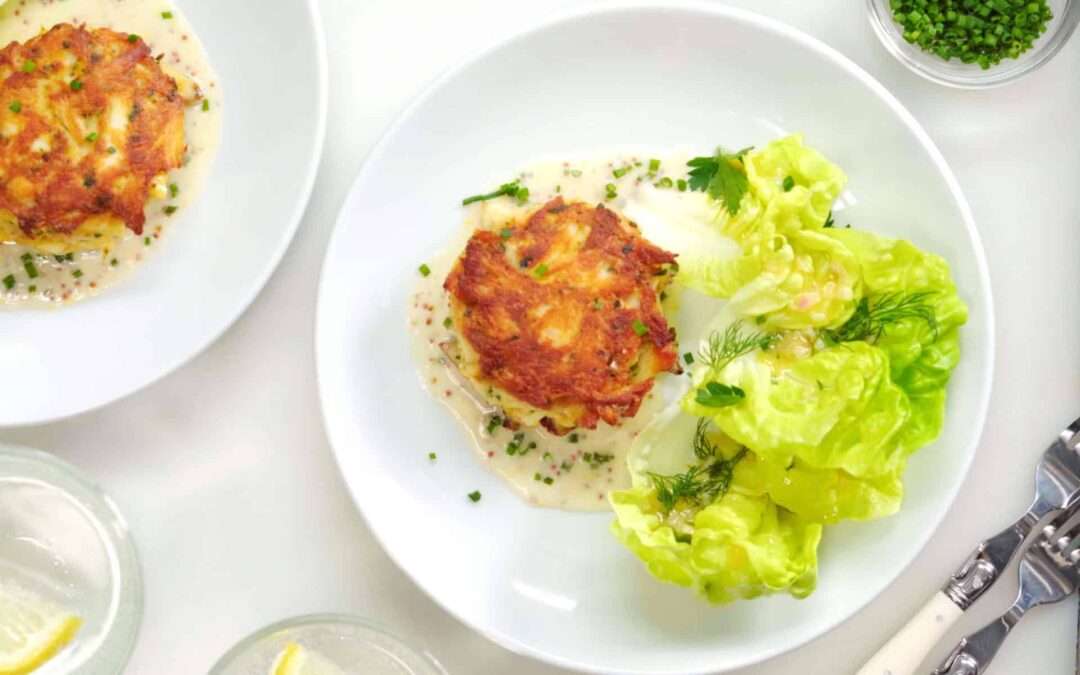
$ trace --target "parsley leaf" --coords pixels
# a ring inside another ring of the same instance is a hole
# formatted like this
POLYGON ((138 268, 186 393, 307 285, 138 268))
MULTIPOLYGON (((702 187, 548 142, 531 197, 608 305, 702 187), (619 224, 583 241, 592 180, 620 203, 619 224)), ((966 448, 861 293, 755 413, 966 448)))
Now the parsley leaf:
POLYGON ((727 385, 716 382, 709 382, 704 389, 697 390, 695 399, 698 404, 708 407, 717 408, 727 407, 738 404, 745 399, 745 392, 739 387, 732 385, 727 385))
POLYGON ((749 183, 743 167, 742 159, 753 147, 747 147, 733 154, 725 152, 722 148, 718 148, 715 155, 711 157, 696 157, 686 163, 691 169, 688 173, 687 185, 691 191, 706 191, 715 199, 721 202, 730 215, 735 215, 738 211, 742 197, 749 190, 749 183))

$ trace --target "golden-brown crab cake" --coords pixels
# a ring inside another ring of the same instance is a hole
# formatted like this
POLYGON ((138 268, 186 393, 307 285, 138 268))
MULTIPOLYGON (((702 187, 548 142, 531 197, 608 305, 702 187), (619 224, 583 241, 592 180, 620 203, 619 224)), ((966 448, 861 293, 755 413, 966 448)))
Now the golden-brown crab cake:
POLYGON ((101 238, 121 236, 125 227, 136 233, 142 232, 148 198, 164 196, 165 173, 181 166, 185 152, 184 125, 185 100, 175 78, 166 73, 139 36, 61 24, 21 44, 16 42, 0 50, 0 240, 29 245, 49 254, 102 247, 101 238))
POLYGON ((449 294, 459 368, 489 402, 501 407, 512 424, 543 427, 560 434, 577 427, 594 428, 600 420, 612 425, 635 414, 659 373, 678 370, 676 338, 662 311, 659 296, 675 270, 675 256, 642 239, 636 226, 606 207, 564 202, 559 196, 521 220, 505 224, 499 231, 479 230, 474 233, 444 284, 449 294))

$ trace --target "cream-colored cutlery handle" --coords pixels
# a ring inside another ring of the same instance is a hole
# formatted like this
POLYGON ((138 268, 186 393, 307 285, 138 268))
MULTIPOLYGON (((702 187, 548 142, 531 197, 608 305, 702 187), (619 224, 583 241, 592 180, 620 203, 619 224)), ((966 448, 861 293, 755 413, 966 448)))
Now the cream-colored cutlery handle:
POLYGON ((913 675, 930 651, 964 612, 943 593, 939 591, 931 599, 909 622, 858 671, 857 675, 913 675))

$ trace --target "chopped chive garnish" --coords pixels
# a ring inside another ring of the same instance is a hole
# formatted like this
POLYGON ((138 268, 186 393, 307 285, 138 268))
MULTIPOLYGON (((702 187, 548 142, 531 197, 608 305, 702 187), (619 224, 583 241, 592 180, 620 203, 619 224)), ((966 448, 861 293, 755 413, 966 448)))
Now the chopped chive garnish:
POLYGON ((785 177, 782 184, 784 192, 788 192, 794 187, 795 183, 793 177, 789 175, 789 176, 785 177))
POLYGON ((649 333, 650 329, 640 320, 635 320, 632 325, 632 329, 637 336, 641 337, 649 333))
POLYGON ((554 481, 553 477, 547 476, 549 477, 544 477, 542 481, 545 485, 552 485, 554 481))
POLYGON ((430 452, 428 455, 428 459, 432 461, 436 461, 437 456, 435 452, 430 452))
POLYGON ((25 60, 22 66, 22 71, 25 73, 30 73, 36 70, 37 64, 32 60, 25 60))
POLYGON ((534 275, 539 278, 543 277, 548 273, 548 269, 545 263, 539 263, 534 270, 534 275))
POLYGON ((4 285, 7 290, 11 290, 15 286, 16 280, 12 274, 8 274, 3 280, 4 285))
POLYGON ((677 188, 679 192, 685 192, 687 188, 687 184, 686 180, 682 179, 678 179, 676 182, 677 188))
POLYGON ((127 38, 128 42, 130 43, 134 43, 138 41, 140 36, 136 34, 129 34, 127 38))
POLYGON ((70 86, 71 90, 78 91, 84 89, 84 84, 80 80, 76 79, 71 81, 70 86))
POLYGON ((551 462, 553 458, 553 457, 550 452, 545 452, 542 457, 544 462, 551 462))
POLYGON ((110 262, 110 265, 116 267, 119 263, 119 262, 117 258, 112 258, 110 262))
POLYGON ((418 269, 421 275, 425 277, 429 276, 431 273, 431 269, 426 263, 422 263, 418 269))
POLYGON ((487 434, 491 435, 497 427, 501 426, 503 420, 497 415, 493 415, 488 421, 486 428, 487 434))
POLYGON ((537 473, 534 474, 534 481, 541 482, 542 478, 541 474, 537 472, 537 473))
POLYGON ((148 246, 151 245, 151 239, 149 236, 145 236, 147 237, 144 237, 144 245, 148 246))
POLYGON ((655 185, 660 188, 669 189, 674 185, 673 180, 669 177, 665 176, 658 181, 655 185))
POLYGON ((568 442, 573 444, 578 442, 580 438, 578 434, 576 433, 570 433, 567 438, 568 442))
POLYGON ((32 279, 37 278, 39 274, 35 264, 32 259, 28 259, 28 255, 23 257, 24 268, 29 278, 32 279))
POLYGON ((617 186, 613 183, 608 183, 604 186, 606 193, 606 199, 610 200, 617 197, 617 186))
POLYGON ((177 184, 169 184, 168 187, 169 193, 172 198, 174 198, 178 196, 180 192, 180 189, 177 184))
POLYGON ((107 150, 109 154, 113 154, 117 153, 117 149, 113 146, 109 146, 107 150))
POLYGON ((21 103, 17 101, 9 104, 9 110, 15 113, 21 113, 21 103))
POLYGON ((692 365, 694 362, 694 358, 692 353, 688 352, 684 354, 684 360, 687 365, 692 365))
POLYGON ((613 174, 615 178, 620 178, 626 174, 630 169, 625 167, 621 167, 613 170, 613 174))
POLYGON ((28 288, 28 292, 30 293, 34 293, 38 290, 36 285, 30 285, 28 288))
POLYGON ((89 142, 93 143, 94 142, 99 138, 99 134, 96 132, 92 132, 86 136, 86 141, 89 142))
POLYGON ((75 269, 72 273, 72 275, 75 279, 79 279, 83 276, 83 272, 79 269, 75 269))
POLYGON ((167 216, 171 216, 180 208, 174 205, 170 205, 165 207, 164 207, 163 211, 167 216))
POLYGON ((508 228, 503 228, 500 232, 500 237, 503 239, 507 239, 511 238, 512 234, 512 230, 508 228))
POLYGON ((582 176, 583 171, 579 170, 570 170, 569 175, 573 177, 578 177, 582 176))
POLYGON ((479 490, 472 492, 467 495, 470 500, 475 503, 479 501, 482 496, 479 490))
POLYGON ((649 159, 649 171, 655 173, 659 168, 661 163, 659 159, 649 159))
POLYGON ((594 300, 594 309, 600 309, 604 306, 603 305, 602 301, 598 298, 594 300))
POLYGON ((445 328, 449 328, 451 327, 453 323, 451 318, 450 317, 446 317, 443 322, 443 324, 445 328))
POLYGON ((202 103, 201 108, 203 112, 209 111, 210 107, 210 104, 208 99, 203 99, 202 103))
POLYGON ((568 460, 564 460, 560 465, 560 469, 565 472, 570 472, 573 467, 573 462, 568 460))
POLYGON ((162 18, 167 19, 172 19, 174 14, 170 11, 163 11, 161 14, 162 18))

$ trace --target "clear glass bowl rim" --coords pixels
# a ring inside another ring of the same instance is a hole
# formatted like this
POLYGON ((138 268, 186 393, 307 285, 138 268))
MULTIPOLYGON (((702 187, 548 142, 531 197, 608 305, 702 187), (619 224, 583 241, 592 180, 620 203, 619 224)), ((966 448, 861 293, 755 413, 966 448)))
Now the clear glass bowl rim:
POLYGON ((973 89, 994 87, 1004 85, 1030 73, 1049 62, 1066 44, 1080 23, 1080 0, 1065 0, 1056 25, 1038 39, 1032 49, 1021 55, 1019 59, 1002 61, 999 65, 984 71, 975 67, 961 76, 947 70, 943 60, 939 66, 935 56, 918 52, 919 56, 914 56, 908 51, 918 49, 906 43, 895 29, 889 0, 866 0, 869 19, 876 35, 893 57, 917 74, 931 81, 951 87, 973 89))
POLYGON ((257 630, 238 642, 219 658, 211 668, 208 675, 219 675, 230 665, 267 636, 283 630, 326 623, 349 624, 379 633, 395 641, 405 649, 426 662, 443 675, 447 672, 435 657, 426 650, 411 645, 387 627, 376 621, 351 615, 336 613, 316 613, 292 617, 272 623, 257 630))

